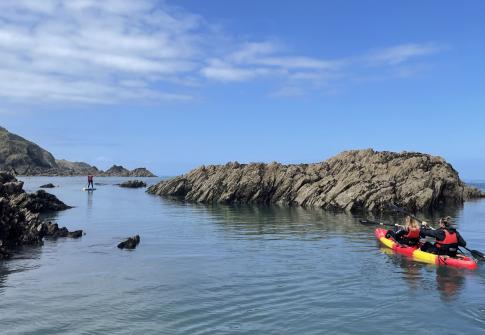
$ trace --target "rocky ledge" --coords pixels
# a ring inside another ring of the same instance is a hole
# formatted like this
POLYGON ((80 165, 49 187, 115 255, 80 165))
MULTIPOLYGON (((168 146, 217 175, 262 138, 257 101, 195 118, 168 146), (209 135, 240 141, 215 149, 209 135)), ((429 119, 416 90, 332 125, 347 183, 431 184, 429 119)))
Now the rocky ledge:
POLYGON ((466 185, 461 181, 457 172, 443 158, 415 152, 378 152, 371 149, 346 151, 321 163, 309 164, 287 165, 276 163, 265 164, 261 163, 241 164, 235 162, 224 165, 201 166, 185 175, 162 181, 148 189, 149 193, 162 196, 178 198, 189 202, 208 203, 268 204, 293 205, 334 210, 379 212, 388 210, 391 203, 395 203, 412 211, 430 210, 448 205, 459 205, 471 198, 485 197, 485 193, 466 185))
POLYGON ((131 180, 124 182, 119 185, 120 187, 127 188, 139 188, 148 186, 146 184, 146 183, 140 180, 131 180))
POLYGON ((9 257, 14 249, 23 245, 41 245, 44 237, 56 238, 59 237, 71 237, 76 238, 82 235, 82 230, 70 232, 64 227, 60 229, 57 224, 43 221, 39 218, 39 214, 44 212, 61 210, 71 208, 65 204, 54 196, 41 190, 33 194, 27 194, 23 189, 23 182, 17 180, 13 175, 4 172, 0 172, 0 259, 9 257))

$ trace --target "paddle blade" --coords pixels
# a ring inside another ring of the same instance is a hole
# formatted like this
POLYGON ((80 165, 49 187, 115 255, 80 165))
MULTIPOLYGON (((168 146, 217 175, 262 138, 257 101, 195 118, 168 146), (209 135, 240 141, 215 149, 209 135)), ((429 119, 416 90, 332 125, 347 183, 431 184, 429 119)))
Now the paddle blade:
POLYGON ((381 225, 381 223, 375 221, 367 220, 359 220, 360 223, 364 225, 381 225))
POLYGON ((477 260, 484 261, 485 261, 485 255, 479 251, 475 250, 470 250, 470 252, 474 258, 475 257, 477 260))
POLYGON ((358 221, 361 223, 361 224, 370 226, 371 225, 389 226, 391 227, 395 226, 394 224, 390 224, 384 223, 379 222, 370 220, 362 220, 362 219, 358 221))

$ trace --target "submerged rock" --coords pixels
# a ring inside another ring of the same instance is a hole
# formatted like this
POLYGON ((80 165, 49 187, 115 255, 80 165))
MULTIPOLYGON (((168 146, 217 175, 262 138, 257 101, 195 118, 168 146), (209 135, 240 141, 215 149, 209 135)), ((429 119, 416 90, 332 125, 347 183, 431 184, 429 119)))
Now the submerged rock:
POLYGON ((51 183, 46 184, 42 185, 38 188, 55 188, 55 185, 51 183))
POLYGON ((18 181, 12 175, 0 172, 0 258, 8 258, 16 247, 24 245, 41 245, 44 237, 49 237, 53 238, 62 237, 78 237, 82 235, 82 231, 69 232, 65 227, 59 229, 58 225, 43 221, 39 217, 39 213, 47 211, 71 208, 54 196, 41 190, 33 194, 28 194, 22 189, 23 183, 18 181))
POLYGON ((137 188, 146 187, 146 183, 142 181, 138 180, 131 180, 124 182, 119 185, 120 187, 129 188, 137 188))
POLYGON ((192 202, 206 203, 277 204, 320 208, 332 210, 359 211, 387 211, 390 203, 395 203, 411 211, 432 209, 449 205, 459 205, 469 198, 485 196, 483 192, 466 186, 459 178, 458 173, 443 158, 414 152, 378 152, 371 149, 346 151, 321 163, 292 165, 253 163, 249 164, 229 163, 225 165, 203 166, 184 175, 160 182, 150 187, 147 192, 158 195, 172 197, 192 202))
POLYGON ((136 236, 131 237, 124 241, 118 244, 117 247, 121 249, 134 249, 136 248, 140 241, 140 239, 139 235, 134 235, 136 236))

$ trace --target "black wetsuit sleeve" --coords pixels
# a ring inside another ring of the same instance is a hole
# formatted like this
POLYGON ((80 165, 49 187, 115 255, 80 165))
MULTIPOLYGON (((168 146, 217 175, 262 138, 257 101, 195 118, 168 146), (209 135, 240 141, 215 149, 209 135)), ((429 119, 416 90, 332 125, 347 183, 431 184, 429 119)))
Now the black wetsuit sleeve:
POLYGON ((458 241, 458 245, 464 247, 466 246, 466 242, 461 236, 458 232, 456 232, 458 241))
POLYGON ((404 229, 399 229, 396 233, 395 235, 397 239, 401 239, 403 236, 407 234, 407 231, 404 229))
POLYGON ((439 229, 434 230, 425 228, 421 228, 420 233, 421 236, 424 237, 432 237, 439 241, 441 241, 445 239, 445 234, 443 230, 439 229))

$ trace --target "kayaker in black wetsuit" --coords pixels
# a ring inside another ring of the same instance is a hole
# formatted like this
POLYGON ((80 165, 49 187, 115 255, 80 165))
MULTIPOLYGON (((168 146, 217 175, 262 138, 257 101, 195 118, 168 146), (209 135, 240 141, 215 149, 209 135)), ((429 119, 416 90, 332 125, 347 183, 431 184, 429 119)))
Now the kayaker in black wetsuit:
POLYGON ((386 233, 386 237, 388 238, 392 237, 397 243, 401 244, 410 245, 410 246, 418 244, 420 239, 420 227, 417 221, 409 216, 406 216, 405 226, 398 226, 401 228, 396 231, 392 230, 388 230, 386 233))
POLYGON ((466 242, 461 236, 458 232, 451 224, 451 217, 439 219, 439 229, 434 230, 424 225, 421 229, 421 237, 432 237, 436 240, 434 244, 427 242, 421 246, 421 250, 427 252, 442 255, 446 255, 450 256, 455 257, 459 246, 466 247, 466 242))

